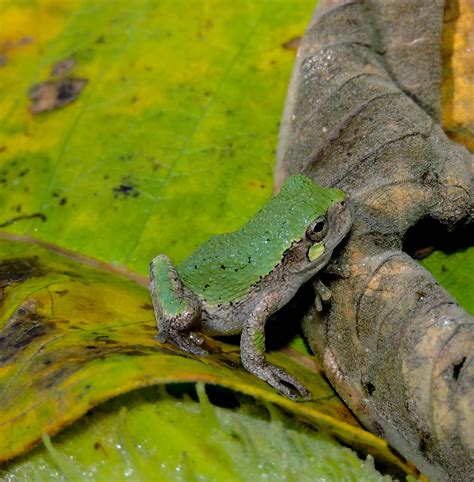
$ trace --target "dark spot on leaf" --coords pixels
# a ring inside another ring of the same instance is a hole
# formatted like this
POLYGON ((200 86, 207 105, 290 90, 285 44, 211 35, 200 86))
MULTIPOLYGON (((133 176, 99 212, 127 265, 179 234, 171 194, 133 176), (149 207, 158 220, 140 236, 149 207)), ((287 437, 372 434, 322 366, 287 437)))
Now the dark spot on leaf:
POLYGON ((29 171, 29 168, 25 169, 19 173, 20 178, 21 177, 25 176, 29 171))
POLYGON ((45 322, 44 317, 37 312, 37 305, 33 300, 29 300, 21 305, 6 322, 0 337, 0 366, 8 363, 15 358, 22 352, 24 348, 30 345, 36 340, 43 337, 51 332, 53 325, 45 322))
POLYGON ((296 36, 294 37, 282 44, 282 48, 286 49, 287 50, 297 50, 301 42, 301 36, 296 36))
POLYGON ((4 146, 0 146, 0 153, 5 152, 7 149, 7 147, 3 145, 4 146))
POLYGON ((57 62, 52 66, 51 73, 52 76, 65 76, 65 75, 70 73, 70 71, 74 68, 75 64, 75 60, 71 58, 67 59, 65 59, 57 62))
POLYGON ((67 203, 67 199, 68 198, 64 197, 59 201, 59 205, 62 206, 63 206, 67 203))
POLYGON ((58 385, 82 368, 83 364, 79 362, 72 362, 68 360, 68 355, 63 353, 61 358, 57 358, 53 366, 55 369, 44 374, 37 374, 34 381, 36 387, 41 390, 47 390, 58 385))
POLYGON ((97 341, 106 344, 117 344, 117 342, 113 340, 110 339, 108 335, 100 335, 95 337, 95 341, 97 341))
POLYGON ((44 275, 44 270, 42 266, 39 262, 39 258, 36 255, 31 257, 6 259, 0 262, 0 288, 14 283, 18 283, 23 282, 33 277, 38 277, 44 275))
POLYGON ((29 107, 30 111, 34 114, 51 111, 62 107, 76 100, 87 84, 88 80, 83 78, 73 78, 69 77, 54 81, 47 81, 32 86, 29 92, 29 97, 32 102, 29 107))
POLYGON ((204 287, 204 289, 207 289, 210 285, 209 284, 205 284, 204 287))
POLYGON ((153 308, 152 304, 148 303, 143 303, 141 306, 142 309, 145 310, 153 310, 153 308))
POLYGON ((0 67, 1 67, 7 64, 8 60, 7 52, 12 49, 26 45, 32 43, 34 39, 30 36, 25 36, 16 41, 7 40, 1 47, 0 62, 0 67))
POLYGON ((140 192, 132 182, 128 179, 122 179, 122 183, 112 189, 114 194, 114 198, 127 198, 131 196, 135 198, 139 196, 140 192))
POLYGON ((131 160, 133 158, 133 154, 129 153, 124 155, 119 156, 118 160, 131 160))
POLYGON ((95 42, 97 44, 104 44, 105 42, 105 37, 102 35, 98 37, 95 42))
POLYGON ((226 266, 222 264, 220 265, 220 269, 225 270, 226 268, 226 266))
POLYGON ((67 294, 70 291, 67 289, 63 289, 65 290, 58 290, 53 293, 60 295, 58 296, 63 296, 67 294))

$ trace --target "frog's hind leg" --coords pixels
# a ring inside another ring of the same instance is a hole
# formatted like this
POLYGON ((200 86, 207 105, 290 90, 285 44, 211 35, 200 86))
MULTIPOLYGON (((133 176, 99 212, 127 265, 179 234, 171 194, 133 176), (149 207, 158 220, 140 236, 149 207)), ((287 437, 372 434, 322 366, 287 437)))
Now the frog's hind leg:
POLYGON ((170 341, 185 351, 200 356, 208 353, 201 347, 202 337, 192 329, 199 328, 201 317, 201 310, 199 301, 193 293, 183 284, 175 267, 169 257, 163 254, 154 258, 150 265, 150 291, 159 333, 156 338, 161 342, 170 341))
POLYGON ((296 399, 311 400, 311 395, 307 389, 294 377, 288 373, 281 367, 270 364, 265 358, 265 324, 267 319, 274 311, 274 307, 278 305, 278 293, 270 293, 259 302, 254 311, 249 318, 244 324, 242 332, 240 345, 241 351, 241 359, 244 367, 249 371, 268 383, 276 389, 291 399, 296 399))

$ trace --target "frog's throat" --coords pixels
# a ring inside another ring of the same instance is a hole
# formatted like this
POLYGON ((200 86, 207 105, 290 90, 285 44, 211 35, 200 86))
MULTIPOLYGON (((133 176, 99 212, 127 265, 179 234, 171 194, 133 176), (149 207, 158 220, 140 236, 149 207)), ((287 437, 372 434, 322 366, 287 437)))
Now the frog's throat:
POLYGON ((325 250, 324 243, 322 242, 318 242, 320 243, 316 243, 311 246, 308 252, 308 257, 310 261, 314 261, 323 255, 325 250))

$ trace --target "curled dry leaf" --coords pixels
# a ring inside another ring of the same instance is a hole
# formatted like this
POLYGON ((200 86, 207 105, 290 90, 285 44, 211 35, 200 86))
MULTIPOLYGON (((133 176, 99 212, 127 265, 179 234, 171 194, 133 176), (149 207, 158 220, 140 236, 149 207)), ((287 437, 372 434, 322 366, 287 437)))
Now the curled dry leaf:
POLYGON ((449 140, 438 123, 440 118, 439 92, 441 75, 440 50, 444 2, 387 0, 343 1, 328 0, 320 3, 302 41, 294 71, 281 130, 277 181, 292 173, 303 172, 324 186, 337 186, 349 193, 355 204, 355 222, 349 238, 328 270, 340 275, 330 278, 333 300, 332 309, 320 319, 314 308, 306 315, 304 330, 312 347, 337 390, 367 427, 386 439, 434 480, 470 480, 474 471, 474 429, 472 421, 474 398, 473 364, 474 332, 473 320, 424 269, 402 250, 407 231, 423 219, 430 219, 450 229, 469 218, 472 203, 471 180, 471 156, 467 150, 449 140))

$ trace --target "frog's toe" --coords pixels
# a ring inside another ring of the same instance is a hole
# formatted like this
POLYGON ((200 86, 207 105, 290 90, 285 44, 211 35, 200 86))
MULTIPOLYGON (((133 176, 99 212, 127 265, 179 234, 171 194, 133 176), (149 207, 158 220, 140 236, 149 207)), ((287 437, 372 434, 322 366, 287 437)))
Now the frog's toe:
POLYGON ((171 337, 174 344, 176 344, 178 347, 187 352, 193 354, 197 356, 204 356, 208 354, 208 351, 204 350, 200 345, 202 342, 202 338, 198 335, 195 333, 190 334, 186 333, 186 334, 177 333, 171 337), (194 339, 198 336, 198 340, 194 339))
POLYGON ((271 365, 267 365, 265 368, 265 374, 263 378, 272 386, 284 395, 293 400, 302 400, 309 401, 312 397, 308 389, 295 378, 280 367, 271 365))

